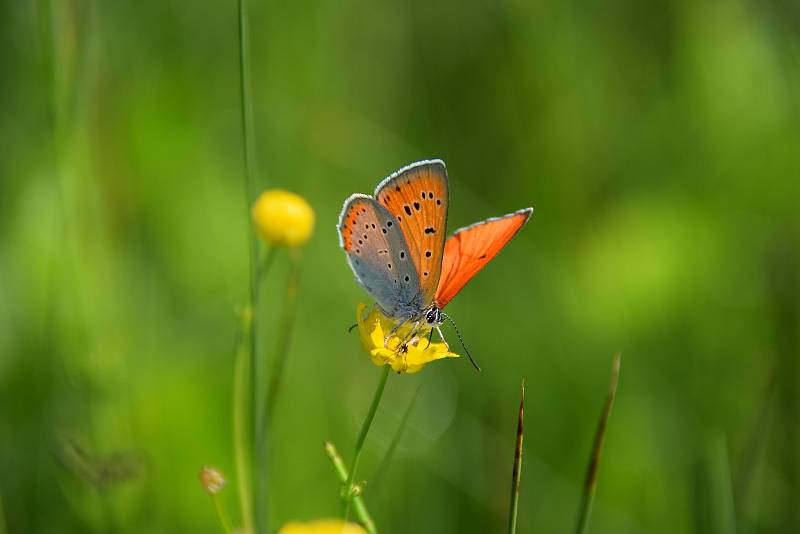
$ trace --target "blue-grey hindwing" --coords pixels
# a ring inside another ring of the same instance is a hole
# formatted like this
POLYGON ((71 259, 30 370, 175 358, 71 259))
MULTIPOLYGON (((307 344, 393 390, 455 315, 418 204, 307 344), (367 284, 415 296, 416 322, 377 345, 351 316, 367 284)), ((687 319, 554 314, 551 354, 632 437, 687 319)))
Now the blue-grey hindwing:
POLYGON ((345 202, 339 221, 340 244, 347 254, 348 261, 358 281, 387 315, 400 320, 407 319, 418 315, 422 311, 423 299, 419 279, 409 252, 408 246, 400 228, 393 216, 373 198, 365 195, 353 195, 345 202))

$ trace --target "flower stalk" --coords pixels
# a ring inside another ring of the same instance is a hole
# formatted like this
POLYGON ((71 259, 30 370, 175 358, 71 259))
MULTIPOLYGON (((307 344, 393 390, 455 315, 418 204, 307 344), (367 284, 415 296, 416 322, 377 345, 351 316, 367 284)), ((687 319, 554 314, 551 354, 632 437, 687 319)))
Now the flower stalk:
POLYGON ((353 492, 353 482, 355 478, 363 446, 381 400, 384 391, 390 368, 387 364, 383 370, 370 407, 359 434, 357 440, 351 466, 342 492, 343 506, 342 517, 346 522, 349 514, 350 507, 354 497, 353 492))
POLYGON ((232 532, 230 522, 224 509, 221 504, 217 495, 215 494, 211 494, 210 497, 214 506, 217 516, 223 530, 227 534, 231 534, 232 532))
POLYGON ((238 6, 240 103, 247 215, 248 227, 250 286, 249 307, 251 314, 251 326, 249 330, 249 360, 250 386, 249 390, 252 443, 250 451, 252 459, 250 463, 254 470, 254 479, 251 485, 251 504, 254 500, 255 509, 252 513, 254 520, 249 532, 266 533, 267 516, 266 435, 262 434, 260 426, 260 409, 258 403, 261 398, 261 366, 259 362, 257 346, 257 320, 259 277, 258 242, 250 217, 251 203, 256 195, 257 164, 255 152, 254 126, 250 61, 250 50, 247 0, 238 0, 238 6))
MULTIPOLYGON (((374 521, 368 511, 361 495, 352 495, 354 513, 364 526, 369 534, 377 534, 377 530, 374 521)), ((331 442, 325 442, 324 448, 334 467, 341 483, 345 485, 349 478, 347 467, 335 447, 331 442)))
POLYGON ((201 470, 200 477, 200 481, 203 488, 209 495, 213 504, 217 517, 223 529, 226 534, 231 534, 231 529, 230 522, 224 508, 219 500, 218 495, 223 489, 227 483, 225 478, 219 470, 213 467, 206 466, 201 470))
POLYGON ((251 448, 252 442, 251 437, 252 427, 246 423, 250 420, 249 413, 251 407, 250 400, 252 396, 250 377, 252 373, 249 348, 250 331, 252 327, 252 314, 248 308, 241 313, 241 323, 235 351, 233 400, 233 417, 234 451, 237 475, 237 487, 239 498, 241 518, 246 533, 254 533, 253 499, 251 473, 252 459, 251 448))
POLYGON ((301 256, 299 249, 289 249, 289 256, 290 263, 286 286, 286 291, 278 329, 275 359, 270 376, 270 381, 266 401, 265 421, 262 426, 267 427, 271 420, 283 380, 284 372, 289 353, 296 312, 298 287, 300 274, 301 256))
POLYGON ((380 464, 377 470, 373 481, 370 487, 381 489, 380 483, 388 470, 388 468, 392 461, 396 450, 402 437, 413 409, 419 395, 422 386, 420 384, 415 391, 403 415, 399 425, 383 459, 380 464))

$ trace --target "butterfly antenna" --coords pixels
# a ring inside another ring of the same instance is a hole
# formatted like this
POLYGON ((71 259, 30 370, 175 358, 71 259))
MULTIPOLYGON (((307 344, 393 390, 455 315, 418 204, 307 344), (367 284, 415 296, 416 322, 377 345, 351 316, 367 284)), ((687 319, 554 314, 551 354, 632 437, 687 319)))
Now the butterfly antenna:
POLYGON ((348 333, 351 333, 353 329, 355 329, 358 325, 358 323, 355 323, 348 328, 348 333))
POLYGON ((462 336, 456 324, 450 316, 443 312, 441 312, 441 316, 446 318, 452 325, 456 333, 458 338, 461 345, 475 369, 479 372, 481 371, 481 368, 473 358, 467 348, 465 344, 462 336))

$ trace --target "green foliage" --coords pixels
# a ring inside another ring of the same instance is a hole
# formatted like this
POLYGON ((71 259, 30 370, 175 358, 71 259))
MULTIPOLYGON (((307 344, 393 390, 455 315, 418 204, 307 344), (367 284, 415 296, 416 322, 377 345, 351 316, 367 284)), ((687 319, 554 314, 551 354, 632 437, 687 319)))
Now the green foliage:
MULTIPOLYGON (((800 269, 800 65, 800 12, 792 2, 709 1, 605 2, 343 2, 249 2, 257 187, 283 187, 304 195, 317 212, 318 230, 304 250, 295 326, 269 436, 269 525, 338 514, 340 486, 320 445, 331 440, 349 458, 377 373, 347 328, 364 293, 357 287, 338 247, 334 224, 343 200, 353 192, 369 193, 383 176, 416 159, 443 157, 451 180, 450 229, 532 204, 537 212, 516 239, 447 307, 484 370, 477 375, 466 359, 433 363, 418 375, 392 377, 363 451, 357 476, 367 480, 363 500, 383 533, 500 532, 507 526, 510 413, 518 403, 517 384, 527 376, 524 471, 517 532, 568 532, 573 526, 598 409, 607 385, 608 354, 625 353, 625 376, 607 433, 590 532, 669 534, 734 523, 738 532, 800 532, 800 269), (419 398, 379 488, 369 486, 419 386, 419 398), (762 425, 770 397, 770 424, 762 425)), ((3 517, 9 532, 218 532, 216 513, 196 480, 202 465, 217 465, 231 482, 217 497, 239 526, 231 413, 236 314, 248 300, 248 238, 244 208, 236 5, 228 1, 4 2, 0 8, 0 43, 5 44, 0 82, 0 480, 3 517)), ((289 259, 278 256, 260 296, 259 341, 272 368, 289 259)))

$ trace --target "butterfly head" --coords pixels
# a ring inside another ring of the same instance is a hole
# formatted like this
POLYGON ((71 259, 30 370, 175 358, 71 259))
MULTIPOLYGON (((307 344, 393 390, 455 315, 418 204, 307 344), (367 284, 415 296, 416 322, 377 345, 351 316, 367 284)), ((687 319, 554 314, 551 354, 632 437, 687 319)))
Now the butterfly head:
POLYGON ((440 326, 443 322, 442 313, 440 308, 434 304, 425 312, 425 321, 427 326, 431 327, 440 326))

